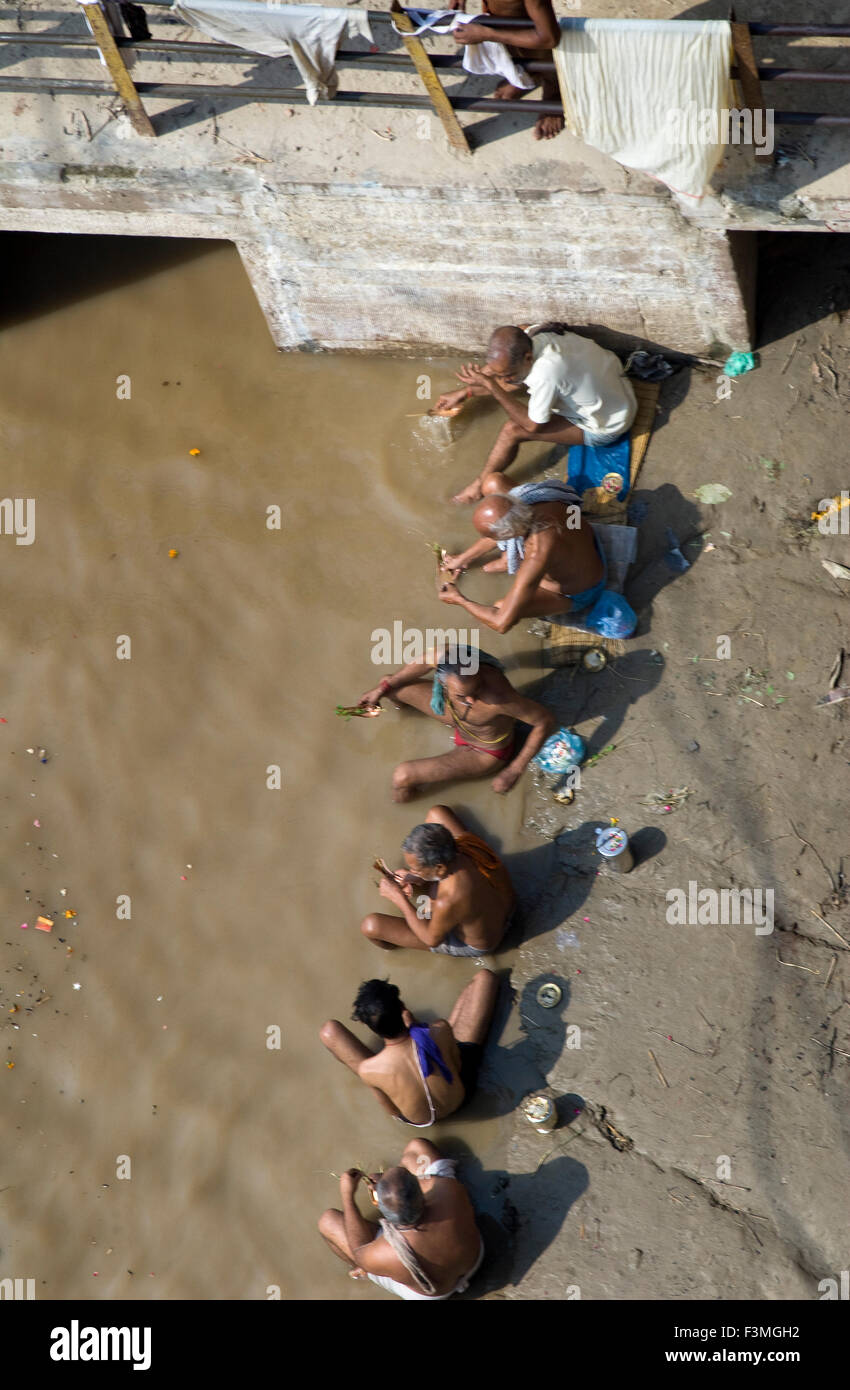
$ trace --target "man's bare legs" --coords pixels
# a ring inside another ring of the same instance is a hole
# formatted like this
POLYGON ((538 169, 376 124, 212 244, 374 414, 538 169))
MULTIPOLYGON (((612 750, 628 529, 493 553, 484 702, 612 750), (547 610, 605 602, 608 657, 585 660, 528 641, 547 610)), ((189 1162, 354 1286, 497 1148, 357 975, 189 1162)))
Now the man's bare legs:
MULTIPOLYGON (((420 788, 451 781, 478 779, 490 773, 497 774, 498 768, 493 765, 498 761, 490 755, 471 748, 457 747, 445 754, 400 763, 393 772, 393 801, 404 802, 411 800, 420 788)), ((391 698, 452 728, 451 715, 436 715, 430 707, 431 683, 419 680, 411 682, 392 691, 391 698)))
POLYGON ((563 416, 553 415, 547 424, 541 426, 534 432, 525 429, 508 418, 502 426, 481 474, 452 500, 457 503, 475 502, 481 499, 484 482, 488 477, 502 472, 516 460, 520 444, 526 442, 580 444, 584 442, 584 433, 580 427, 570 423, 563 416))
POLYGON ((359 1067, 362 1062, 371 1058, 374 1054, 347 1028, 336 1020, 329 1020, 322 1026, 319 1036, 326 1048, 340 1061, 359 1076, 359 1067))
MULTIPOLYGON (((563 115, 541 115, 537 120, 534 130, 534 138, 538 140, 543 139, 551 139, 563 130, 565 122, 563 115)), ((548 74, 543 78, 541 100, 549 102, 562 102, 557 76, 548 74)), ((551 53, 546 56, 551 60, 551 53)))
MULTIPOLYGON (((326 1048, 340 1061, 359 1077, 359 1065, 374 1055, 351 1031, 337 1020, 329 1020, 321 1027, 319 1036, 326 1048)), ((398 1113, 385 1094, 376 1087, 370 1086, 370 1089, 386 1111, 395 1117, 398 1113)))
MULTIPOLYGON (((328 1209, 321 1216, 318 1223, 319 1232, 335 1255, 350 1266, 350 1276, 356 1278, 364 1278, 364 1272, 356 1264, 346 1238, 343 1213, 337 1209, 328 1209)), ((374 1232, 377 1236, 377 1225, 374 1232)))
MULTIPOLYGON (((539 116, 535 125, 534 139, 549 139, 558 134, 564 127, 563 115, 539 116)), ((535 50, 519 49, 509 46, 509 52, 516 62, 521 65, 525 62, 534 61, 552 62, 553 57, 552 50, 535 50)), ((521 99, 535 89, 515 88, 510 82, 506 81, 499 84, 493 93, 494 98, 502 100, 521 99)), ((562 103, 557 78, 554 74, 546 74, 543 79, 541 97, 545 101, 562 103)))
POLYGON ((495 1008, 499 984, 498 976, 490 970, 481 968, 459 996, 449 1018, 449 1022, 456 1041, 484 1045, 495 1008))
POLYGON ((389 950, 400 948, 428 950, 428 946, 420 940, 403 919, 386 913, 370 913, 361 921, 361 931, 366 938, 381 949, 389 950))

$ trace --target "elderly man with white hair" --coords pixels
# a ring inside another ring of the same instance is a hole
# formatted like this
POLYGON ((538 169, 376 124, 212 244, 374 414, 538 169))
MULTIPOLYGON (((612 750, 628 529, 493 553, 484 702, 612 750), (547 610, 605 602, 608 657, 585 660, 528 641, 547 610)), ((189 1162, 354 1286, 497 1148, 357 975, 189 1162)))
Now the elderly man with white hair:
POLYGON ((445 555, 442 568, 453 577, 448 582, 438 576, 439 596, 443 602, 462 606, 475 620, 500 633, 507 633, 523 618, 579 612, 591 608, 605 591, 607 574, 606 561, 591 524, 582 518, 579 496, 570 485, 556 480, 545 480, 511 489, 500 472, 484 482, 485 499, 476 507, 472 520, 482 538, 460 555, 445 555), (484 565, 485 572, 506 572, 515 576, 513 585, 504 599, 492 605, 479 604, 462 595, 456 581, 467 568, 497 548, 504 551, 500 558, 484 565))

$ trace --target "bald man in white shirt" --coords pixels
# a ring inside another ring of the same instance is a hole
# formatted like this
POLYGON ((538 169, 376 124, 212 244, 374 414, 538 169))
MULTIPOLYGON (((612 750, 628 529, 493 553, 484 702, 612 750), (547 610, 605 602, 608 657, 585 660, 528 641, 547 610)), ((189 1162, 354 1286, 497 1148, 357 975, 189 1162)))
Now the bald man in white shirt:
POLYGON ((521 442, 539 441, 550 443, 602 445, 614 443, 629 430, 637 410, 636 398, 618 357, 593 341, 554 324, 534 326, 526 330, 513 326, 501 326, 491 335, 485 367, 469 364, 456 374, 465 385, 464 390, 443 394, 436 408, 452 408, 474 395, 492 395, 509 415, 479 476, 453 499, 456 503, 476 502, 488 491, 487 480, 513 464, 521 442), (530 394, 526 408, 514 396, 524 386, 530 394))

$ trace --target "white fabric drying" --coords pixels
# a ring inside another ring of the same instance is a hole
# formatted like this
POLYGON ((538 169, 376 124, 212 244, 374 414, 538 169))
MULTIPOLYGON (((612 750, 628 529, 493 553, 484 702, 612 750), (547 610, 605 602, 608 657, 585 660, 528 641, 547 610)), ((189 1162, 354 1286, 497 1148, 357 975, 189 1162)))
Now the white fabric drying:
MULTIPOLYGON (((500 76, 522 90, 531 90, 537 85, 515 61, 505 45, 492 41, 483 42, 464 46, 462 67, 471 74, 481 76, 500 76)), ((418 36, 425 32, 448 34, 461 25, 472 22, 476 17, 452 11, 437 11, 409 10, 410 16, 417 27, 408 37, 418 36)), ((403 34, 397 27, 393 21, 393 27, 396 33, 403 34)))
POLYGON ((304 82, 309 103, 314 105, 319 97, 327 98, 336 95, 338 81, 335 66, 336 51, 343 31, 347 25, 349 37, 361 37, 372 43, 372 34, 366 10, 308 5, 282 5, 252 0, 177 0, 171 11, 180 19, 215 39, 271 57, 288 56, 292 58, 304 82))
POLYGON ((686 115, 697 112, 715 117, 714 131, 724 130, 721 113, 733 106, 730 67, 732 55, 731 27, 727 21, 682 21, 561 19, 561 41, 554 55, 568 127, 579 138, 625 165, 651 174, 677 193, 692 198, 700 198, 723 155, 723 143, 698 143, 686 115))

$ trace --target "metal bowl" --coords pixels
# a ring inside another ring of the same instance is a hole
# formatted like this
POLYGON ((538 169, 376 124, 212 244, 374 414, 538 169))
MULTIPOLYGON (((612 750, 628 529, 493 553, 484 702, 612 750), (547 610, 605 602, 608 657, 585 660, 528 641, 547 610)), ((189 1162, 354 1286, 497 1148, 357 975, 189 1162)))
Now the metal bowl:
POLYGON ((536 996, 536 1000, 539 1005, 544 1008, 552 1008, 556 1006, 561 1002, 563 995, 561 988, 553 982, 545 982, 538 990, 536 996))
POLYGON ((603 670, 607 664, 607 655, 603 649, 598 648, 594 648, 585 652, 582 658, 582 664, 585 669, 589 671, 596 672, 603 670))

